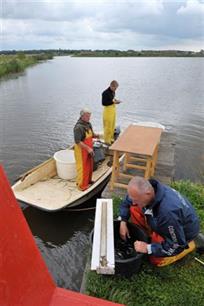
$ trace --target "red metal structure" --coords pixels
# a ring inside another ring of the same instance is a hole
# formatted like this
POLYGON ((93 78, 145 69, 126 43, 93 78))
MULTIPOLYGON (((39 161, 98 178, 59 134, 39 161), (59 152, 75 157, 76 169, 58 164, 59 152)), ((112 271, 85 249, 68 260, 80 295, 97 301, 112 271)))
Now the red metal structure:
POLYGON ((75 306, 101 306, 122 305, 74 292, 57 287, 54 282, 36 245, 31 232, 21 211, 11 189, 8 181, 0 165, 0 306, 75 306))

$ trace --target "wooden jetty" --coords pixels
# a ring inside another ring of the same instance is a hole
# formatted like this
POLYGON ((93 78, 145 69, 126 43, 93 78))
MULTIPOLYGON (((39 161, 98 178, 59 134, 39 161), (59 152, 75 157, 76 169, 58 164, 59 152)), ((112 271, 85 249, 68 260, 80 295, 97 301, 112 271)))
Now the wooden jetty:
MULTIPOLYGON (((161 182, 168 185, 170 184, 174 177, 175 167, 175 154, 176 138, 176 134, 173 132, 164 131, 161 136, 158 153, 158 158, 155 170, 154 176, 153 178, 157 179, 161 182)), ((110 190, 110 182, 105 188, 102 193, 101 197, 104 198, 110 198, 115 194, 120 197, 123 198, 126 193, 126 190, 122 188, 114 187, 113 191, 110 190)), ((145 174, 141 171, 132 169, 128 169, 126 173, 133 175, 139 175, 143 176, 145 174)), ((121 183, 126 183, 127 185, 127 179, 123 178, 119 178, 121 183)))

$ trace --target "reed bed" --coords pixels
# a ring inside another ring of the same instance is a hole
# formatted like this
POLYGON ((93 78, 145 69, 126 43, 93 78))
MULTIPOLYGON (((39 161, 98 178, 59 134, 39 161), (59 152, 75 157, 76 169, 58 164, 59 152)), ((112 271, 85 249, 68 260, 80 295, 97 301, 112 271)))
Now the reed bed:
POLYGON ((20 54, 10 55, 0 55, 0 78, 9 74, 23 72, 27 67, 35 64, 41 61, 53 58, 52 54, 45 53, 28 55, 24 53, 18 53, 20 54))

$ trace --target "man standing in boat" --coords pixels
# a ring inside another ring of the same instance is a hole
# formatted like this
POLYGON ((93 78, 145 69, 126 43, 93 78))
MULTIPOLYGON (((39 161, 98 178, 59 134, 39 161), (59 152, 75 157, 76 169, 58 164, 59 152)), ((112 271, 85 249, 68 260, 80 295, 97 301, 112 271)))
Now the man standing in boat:
POLYGON ((114 134, 116 118, 116 107, 115 105, 120 103, 120 101, 116 99, 115 98, 115 92, 119 85, 117 81, 113 80, 110 84, 110 85, 102 94, 102 105, 104 106, 103 115, 103 122, 104 136, 104 140, 106 144, 111 145, 112 142, 114 142, 114 134))
POLYGON ((98 135, 93 132, 92 126, 90 122, 91 112, 87 109, 82 109, 80 112, 80 117, 76 124, 74 128, 74 136, 75 144, 74 148, 76 164, 77 174, 77 178, 76 182, 79 189, 83 191, 87 189, 92 183, 93 163, 93 158, 94 154, 93 147, 93 137, 98 137, 98 135))

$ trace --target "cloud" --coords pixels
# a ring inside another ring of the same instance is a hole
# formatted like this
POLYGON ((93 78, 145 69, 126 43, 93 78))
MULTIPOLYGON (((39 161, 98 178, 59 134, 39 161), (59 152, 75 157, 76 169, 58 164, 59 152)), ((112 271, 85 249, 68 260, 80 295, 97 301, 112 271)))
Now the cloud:
POLYGON ((66 0, 62 1, 50 0, 35 0, 37 1, 30 0, 26 1, 18 0, 4 0, 2 4, 2 8, 3 12, 1 17, 7 19, 34 19, 43 20, 62 21, 66 21, 75 20, 81 18, 89 18, 95 16, 100 16, 107 17, 112 15, 112 13, 117 16, 117 11, 119 14, 128 12, 133 11, 136 16, 145 16, 155 14, 159 14, 162 7, 162 0, 145 0, 141 1, 129 0, 109 0, 99 0, 95 1, 87 0, 66 0))
POLYGON ((127 8, 120 7, 116 10, 107 15, 106 22, 104 16, 98 21, 97 30, 102 31, 110 31, 114 32, 125 31, 130 31, 146 35, 158 35, 185 38, 200 37, 204 34, 201 26, 202 22, 199 11, 199 17, 195 12, 195 15, 190 19, 183 16, 179 16, 178 12, 180 8, 179 2, 169 2, 158 2, 160 5, 155 9, 151 11, 149 6, 147 10, 144 10, 144 5, 138 12, 136 3, 131 9, 126 7, 127 8))
POLYGON ((180 7, 177 12, 179 16, 180 15, 201 15, 201 17, 204 13, 204 3, 200 2, 197 0, 188 0, 185 4, 180 7))
POLYGON ((177 0, 173 1, 161 0, 99 0, 95 1, 91 0, 29 0, 25 1, 19 0, 4 0, 2 3, 1 36, 1 49, 17 49, 21 48, 25 49, 29 49, 32 41, 32 48, 56 48, 79 49, 119 49, 123 50, 132 49, 158 49, 176 45, 183 49, 185 49, 189 41, 199 49, 203 48, 202 43, 204 34, 203 29, 204 12, 203 9, 204 5, 203 1, 193 0, 177 0))
POLYGON ((72 1, 57 1, 35 0, 37 1, 30 0, 26 1, 18 0, 4 0, 2 6, 2 18, 7 19, 22 19, 26 20, 27 19, 40 20, 63 21, 67 21, 76 20, 83 15, 82 10, 77 9, 77 4, 72 1))

